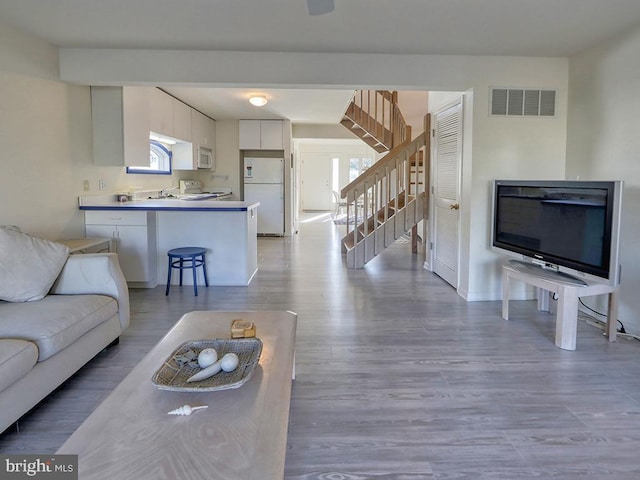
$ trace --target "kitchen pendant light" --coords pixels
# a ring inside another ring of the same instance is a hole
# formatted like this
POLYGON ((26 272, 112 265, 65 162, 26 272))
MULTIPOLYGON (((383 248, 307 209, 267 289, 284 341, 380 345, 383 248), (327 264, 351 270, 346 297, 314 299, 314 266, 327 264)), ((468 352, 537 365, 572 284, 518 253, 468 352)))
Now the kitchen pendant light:
POLYGON ((264 96, 258 95, 254 95, 249 98, 249 100, 252 105, 260 107, 266 105, 268 101, 266 97, 264 96))

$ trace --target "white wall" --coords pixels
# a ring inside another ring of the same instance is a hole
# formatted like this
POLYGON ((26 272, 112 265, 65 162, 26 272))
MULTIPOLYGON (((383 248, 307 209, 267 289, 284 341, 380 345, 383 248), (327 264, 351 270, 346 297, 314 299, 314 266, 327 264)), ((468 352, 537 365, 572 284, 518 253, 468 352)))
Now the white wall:
POLYGON ((72 193, 77 194, 82 187, 75 182, 74 169, 91 159, 90 122, 87 88, 67 85, 57 81, 57 50, 47 44, 9 28, 0 28, 0 106, 0 144, 2 148, 0 159, 0 224, 17 225, 25 231, 50 238, 76 236, 82 232, 84 226, 72 193))
POLYGON ((341 124, 297 124, 292 126, 292 135, 293 139, 325 139, 332 140, 336 139, 353 140, 359 140, 357 136, 341 124))
POLYGON ((428 111, 429 103, 430 93, 425 91, 405 91, 398 91, 398 105, 408 126, 411 126, 413 139, 424 131, 424 117, 428 111))
MULTIPOLYGON (((619 318, 624 324, 627 331, 640 335, 640 299, 637 288, 640 283, 640 131, 638 125, 638 113, 640 109, 640 63, 637 58, 640 51, 640 26, 622 36, 572 58, 570 64, 570 86, 566 175, 569 179, 602 180, 624 180, 621 238, 621 253, 622 275, 619 318)), ((604 311, 604 299, 599 299, 597 306, 599 311, 604 311)))

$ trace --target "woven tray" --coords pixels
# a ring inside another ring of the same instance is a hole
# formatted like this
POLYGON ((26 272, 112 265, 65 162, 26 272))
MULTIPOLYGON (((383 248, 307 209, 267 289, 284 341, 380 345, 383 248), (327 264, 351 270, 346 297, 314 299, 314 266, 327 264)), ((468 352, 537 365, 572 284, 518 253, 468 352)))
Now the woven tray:
POLYGON ((153 384, 159 389, 175 391, 214 391, 238 388, 248 381, 258 363, 262 348, 262 341, 257 338, 227 340, 221 339, 188 341, 179 346, 165 361, 152 377, 153 384), (188 361, 186 360, 194 355, 197 359, 198 352, 206 348, 214 348, 218 354, 218 358, 222 358, 227 353, 235 353, 239 359, 239 365, 233 372, 222 371, 206 379, 197 382, 187 383, 187 379, 201 370, 196 360, 188 361))

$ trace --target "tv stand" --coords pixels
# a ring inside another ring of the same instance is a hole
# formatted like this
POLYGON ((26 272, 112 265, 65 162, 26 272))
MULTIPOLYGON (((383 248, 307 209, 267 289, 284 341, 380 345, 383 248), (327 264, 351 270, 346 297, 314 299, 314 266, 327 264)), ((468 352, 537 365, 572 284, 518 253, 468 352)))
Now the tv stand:
POLYGON ((556 315, 555 345, 563 350, 575 350, 577 333, 578 299, 585 296, 608 294, 608 307, 606 328, 605 332, 611 342, 615 341, 616 337, 617 309, 617 288, 603 283, 592 283, 582 282, 582 284, 572 283, 566 279, 564 275, 554 276, 557 272, 550 271, 531 265, 531 269, 522 266, 525 262, 514 261, 504 265, 502 278, 503 284, 502 318, 507 321, 509 317, 509 307, 510 285, 511 280, 518 280, 534 286, 538 288, 538 311, 549 311, 548 299, 550 293, 558 294, 558 305, 556 315))
POLYGON ((509 264, 515 269, 523 273, 527 273, 552 280, 560 281, 581 286, 586 286, 587 284, 584 280, 566 273, 551 269, 545 268, 539 265, 533 263, 520 260, 509 260, 509 264))

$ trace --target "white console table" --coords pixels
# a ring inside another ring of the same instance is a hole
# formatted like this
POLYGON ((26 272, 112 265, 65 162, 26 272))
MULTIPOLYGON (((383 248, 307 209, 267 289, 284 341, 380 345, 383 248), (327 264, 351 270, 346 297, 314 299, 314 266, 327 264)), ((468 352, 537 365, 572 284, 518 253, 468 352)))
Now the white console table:
POLYGON ((503 266, 503 293, 502 314, 503 320, 508 320, 509 310, 510 284, 512 280, 518 280, 534 286, 541 290, 538 294, 538 310, 549 311, 548 300, 548 292, 557 294, 558 302, 556 320, 555 345, 561 349, 570 350, 576 350, 578 303, 579 297, 608 294, 608 306, 606 332, 610 342, 616 341, 617 311, 617 288, 601 283, 589 283, 585 285, 581 285, 562 280, 539 275, 529 272, 519 270, 509 263, 503 266))

